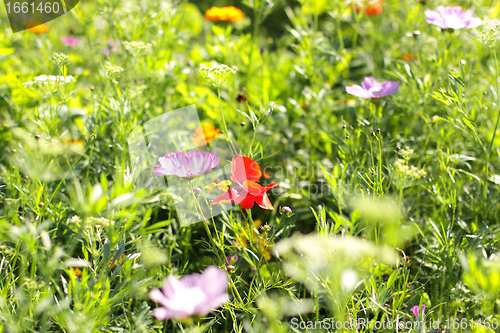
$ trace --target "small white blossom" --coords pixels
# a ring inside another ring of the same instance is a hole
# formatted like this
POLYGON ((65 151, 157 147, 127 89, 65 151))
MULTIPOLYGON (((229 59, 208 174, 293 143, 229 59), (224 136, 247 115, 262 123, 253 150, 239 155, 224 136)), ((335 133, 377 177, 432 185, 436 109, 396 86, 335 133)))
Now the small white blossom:
POLYGON ((223 86, 229 77, 237 72, 238 70, 237 66, 232 66, 232 67, 222 64, 218 66, 206 66, 205 64, 201 64, 199 68, 198 73, 206 80, 206 84, 219 88, 223 86))
POLYGON ((63 76, 45 75, 41 75, 34 78, 33 81, 24 82, 23 84, 25 87, 29 87, 34 86, 39 87, 53 85, 57 83, 60 84, 65 84, 70 83, 75 78, 71 75, 63 76))

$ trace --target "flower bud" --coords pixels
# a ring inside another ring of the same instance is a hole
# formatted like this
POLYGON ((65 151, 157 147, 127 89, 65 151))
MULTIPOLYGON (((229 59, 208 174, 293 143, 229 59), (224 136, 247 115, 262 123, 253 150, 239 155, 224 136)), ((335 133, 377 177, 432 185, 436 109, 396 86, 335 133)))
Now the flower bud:
POLYGON ((280 211, 281 215, 285 215, 285 216, 289 217, 293 215, 292 209, 290 207, 286 206, 282 207, 281 207, 280 211))
POLYGON ((193 192, 196 194, 200 194, 202 190, 201 189, 200 187, 195 187, 194 189, 193 187, 193 192))

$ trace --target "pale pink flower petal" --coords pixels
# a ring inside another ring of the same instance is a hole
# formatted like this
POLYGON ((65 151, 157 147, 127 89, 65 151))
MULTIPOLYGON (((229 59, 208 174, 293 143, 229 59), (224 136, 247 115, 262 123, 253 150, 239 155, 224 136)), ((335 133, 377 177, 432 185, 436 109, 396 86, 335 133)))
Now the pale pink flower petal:
POLYGON ((362 87, 358 85, 355 85, 351 86, 347 86, 346 88, 346 92, 352 95, 362 98, 371 98, 371 97, 368 91, 362 88, 362 87))
POLYGON ((479 18, 473 16, 472 10, 468 10, 462 11, 462 8, 459 6, 452 7, 438 6, 436 10, 432 10, 428 9, 425 12, 426 18, 426 22, 434 25, 438 26, 443 29, 469 29, 474 28, 482 24, 479 18))
POLYGON ((418 320, 419 316, 419 306, 415 306, 411 308, 411 310, 413 313, 416 319, 417 318, 418 320))
POLYGON ((346 87, 346 92, 352 95, 362 98, 379 98, 387 96, 392 94, 399 90, 399 82, 390 81, 386 81, 382 83, 377 82, 374 77, 367 77, 362 81, 362 86, 356 85, 346 87))
POLYGON ((376 85, 376 79, 372 77, 365 77, 365 78, 361 84, 361 86, 364 88, 362 89, 368 90, 376 85))
POLYGON ((79 42, 79 38, 74 36, 65 36, 61 37, 61 42, 65 45, 71 47, 72 47, 76 46, 79 42))
POLYGON ((167 176, 174 175, 183 178, 189 178, 198 176, 216 168, 217 168, 220 162, 220 157, 216 156, 215 153, 209 153, 198 151, 189 151, 186 153, 180 151, 169 154, 158 159, 159 163, 155 166, 155 170, 153 172, 153 176, 159 177, 160 176, 167 176))
POLYGON ((180 279, 172 275, 168 277, 162 289, 155 289, 149 292, 150 299, 163 306, 153 310, 153 315, 159 320, 163 320, 175 318, 185 318, 193 316, 203 316, 218 308, 229 301, 229 296, 227 292, 228 284, 228 277, 226 272, 214 266, 210 266, 201 275, 196 273, 184 276, 180 279))

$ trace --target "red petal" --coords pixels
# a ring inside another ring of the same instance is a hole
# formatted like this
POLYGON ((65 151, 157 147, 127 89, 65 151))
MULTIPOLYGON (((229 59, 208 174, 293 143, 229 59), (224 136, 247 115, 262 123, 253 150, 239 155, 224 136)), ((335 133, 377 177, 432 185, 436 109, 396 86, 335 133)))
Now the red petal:
POLYGON ((264 195, 256 197, 254 197, 255 202, 262 208, 265 209, 270 210, 274 210, 274 208, 268 197, 267 193, 264 193, 264 195))
POLYGON ((235 202, 235 201, 238 196, 238 194, 234 188, 231 188, 226 192, 222 194, 218 197, 212 201, 211 205, 215 205, 219 203, 223 204, 224 203, 230 203, 235 202))
POLYGON ((274 187, 278 186, 278 183, 273 183, 265 187, 264 187, 257 183, 252 181, 246 180, 245 180, 242 185, 244 190, 252 195, 257 196, 261 196, 265 194, 268 190, 274 187))
POLYGON ((242 208, 247 209, 251 209, 253 206, 255 201, 255 197, 251 195, 244 191, 242 187, 235 187, 230 189, 212 201, 212 205, 228 203, 236 203, 241 204, 242 208))
POLYGON ((233 159, 231 165, 231 169, 232 175, 235 180, 241 184, 245 180, 247 179, 251 181, 258 181, 262 176, 262 172, 260 167, 258 163, 247 157, 240 155, 236 155, 233 159))
POLYGON ((241 207, 244 209, 251 209, 254 205, 254 204, 256 197, 253 196, 245 192, 241 192, 247 194, 243 197, 244 196, 240 197, 242 200, 240 202, 241 207))

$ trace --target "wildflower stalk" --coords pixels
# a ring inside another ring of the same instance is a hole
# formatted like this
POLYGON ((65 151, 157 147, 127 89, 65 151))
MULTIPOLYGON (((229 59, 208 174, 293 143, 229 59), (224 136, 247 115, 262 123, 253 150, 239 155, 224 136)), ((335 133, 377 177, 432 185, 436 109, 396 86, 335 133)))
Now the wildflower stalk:
POLYGON ((381 139, 378 138, 378 136, 376 136, 379 146, 379 161, 378 165, 379 171, 378 169, 379 179, 379 186, 380 194, 382 197, 383 193, 383 188, 382 181, 383 183, 382 174, 382 148, 381 139))
POLYGON ((193 186, 192 181, 189 181, 190 187, 190 191, 195 203, 196 208, 199 214, 199 218, 202 219, 207 235, 208 236, 213 247, 214 253, 217 257, 220 266, 222 266, 223 262, 220 257, 218 251, 215 251, 218 247, 214 240, 206 219, 204 215, 198 200, 195 195, 193 186))
POLYGON ((86 178, 86 182, 87 182, 89 175, 91 164, 92 158, 95 142, 95 140, 97 138, 98 126, 98 121, 97 117, 100 116, 100 112, 106 98, 106 93, 108 89, 111 79, 108 79, 104 90, 103 95, 101 102, 96 110, 94 115, 96 123, 94 126, 94 130, 92 135, 90 136, 95 138, 94 140, 92 140, 89 152, 89 162, 87 167, 86 178))
POLYGON ((250 45, 250 49, 249 62, 247 70, 246 82, 249 78, 251 74, 253 61, 253 53, 256 43, 258 28, 260 24, 260 20, 259 13, 256 7, 255 5, 253 8, 253 27, 250 45))
POLYGON ((341 26, 341 21, 340 21, 344 6, 344 1, 342 1, 339 5, 338 12, 336 18, 336 22, 337 34, 339 41, 340 49, 344 49, 345 48, 341 26))
POLYGON ((233 156, 234 155, 238 154, 237 153, 234 145, 229 134, 229 133, 225 119, 224 112, 222 106, 222 101, 220 91, 220 87, 217 88, 219 103, 221 114, 222 120, 224 127, 224 132, 226 135, 228 141, 229 141, 233 156))
MULTIPOLYGON (((258 275, 259 269, 263 260, 265 257, 265 253, 267 249, 267 244, 265 244, 265 246, 262 251, 261 256, 258 263, 257 264, 256 271, 253 277, 252 278, 249 288, 247 299, 248 302, 251 302, 251 298, 253 284, 257 275, 258 275)), ((276 233, 278 229, 276 227, 272 235, 269 239, 274 239, 276 233)))
POLYGON ((487 188, 488 174, 489 160, 491 153, 492 148, 498 127, 500 119, 500 111, 499 107, 500 101, 499 88, 498 79, 499 75, 498 70, 498 63, 497 58, 496 49, 493 49, 494 58, 495 62, 495 82, 496 86, 497 104, 496 102, 497 117, 494 129, 490 143, 487 152, 486 157, 484 177, 483 198, 486 204, 487 194, 487 188))

